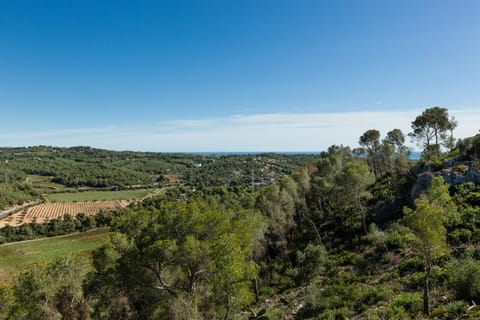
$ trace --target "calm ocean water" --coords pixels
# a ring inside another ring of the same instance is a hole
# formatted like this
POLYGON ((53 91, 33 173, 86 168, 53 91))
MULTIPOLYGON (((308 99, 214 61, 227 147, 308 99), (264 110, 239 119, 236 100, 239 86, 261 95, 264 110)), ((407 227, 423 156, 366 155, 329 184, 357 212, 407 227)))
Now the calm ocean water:
POLYGON ((320 155, 320 152, 316 151, 282 151, 270 152, 264 151, 266 152, 258 151, 248 151, 238 152, 234 151, 232 152, 190 152, 194 154, 209 155, 215 155, 219 156, 232 155, 249 155, 270 154, 291 155, 320 155))
MULTIPOLYGON (((273 153, 273 154, 290 155, 320 155, 320 152, 316 151, 292 151, 270 152, 262 152, 254 151, 250 152, 246 151, 247 152, 189 152, 193 154, 210 155, 222 156, 233 155, 255 155, 273 153)), ((421 157, 421 152, 414 151, 416 152, 410 152, 410 159, 413 160, 419 160, 421 157)))
POLYGON ((410 155, 410 159, 413 160, 419 160, 421 158, 422 152, 411 152, 410 155))

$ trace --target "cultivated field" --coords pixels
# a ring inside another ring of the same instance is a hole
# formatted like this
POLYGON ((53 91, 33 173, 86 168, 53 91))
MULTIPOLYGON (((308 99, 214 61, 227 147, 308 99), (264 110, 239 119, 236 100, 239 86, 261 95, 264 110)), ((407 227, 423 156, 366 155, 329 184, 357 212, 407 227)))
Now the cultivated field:
POLYGON ((63 217, 63 215, 68 214, 75 216, 80 213, 84 213, 87 215, 96 215, 101 210, 107 211, 115 209, 117 206, 124 207, 128 205, 130 201, 124 200, 118 201, 111 200, 107 201, 99 201, 77 202, 49 202, 40 204, 18 212, 5 218, 0 220, 0 228, 1 228, 7 225, 14 226, 18 226, 26 223, 30 223, 34 221, 38 223, 42 223, 47 222, 52 219, 58 219, 63 217))
POLYGON ((50 262, 57 258, 70 254, 82 254, 89 255, 91 251, 100 246, 107 238, 109 234, 108 228, 102 228, 81 233, 71 234, 70 235, 11 243, 0 245, 0 284, 12 284, 16 276, 21 272, 29 269, 32 264, 39 261, 45 261, 50 262))
POLYGON ((28 175, 26 179, 26 182, 31 184, 34 189, 41 194, 43 194, 53 192, 65 191, 70 190, 75 190, 72 188, 68 188, 65 186, 61 184, 55 183, 51 181, 53 177, 46 176, 32 175, 28 175))
POLYGON ((87 191, 67 193, 54 193, 45 195, 45 197, 48 201, 55 202, 61 202, 84 201, 96 201, 119 200, 134 200, 142 198, 146 196, 150 191, 146 189, 138 189, 136 190, 129 190, 109 191, 87 191))

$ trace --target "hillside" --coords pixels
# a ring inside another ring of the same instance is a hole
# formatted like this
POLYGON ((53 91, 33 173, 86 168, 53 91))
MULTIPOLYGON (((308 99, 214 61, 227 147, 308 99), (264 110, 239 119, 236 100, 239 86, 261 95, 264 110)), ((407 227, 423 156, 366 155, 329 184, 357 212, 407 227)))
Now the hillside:
MULTIPOLYGON (((71 256, 27 269, 18 276, 19 281, 13 286, 0 287, 0 292, 5 302, 3 318, 15 319, 22 315, 79 314, 87 308, 86 318, 105 319, 400 319, 478 319, 480 298, 480 184, 470 178, 477 174, 478 155, 475 148, 477 137, 463 139, 453 151, 411 162, 401 147, 390 153, 369 153, 363 158, 347 147, 333 146, 303 167, 294 168, 302 158, 283 158, 268 154, 268 164, 274 158, 292 171, 281 173, 267 184, 239 187, 199 184, 181 185, 144 198, 126 207, 96 216, 68 216, 50 221, 47 225, 35 224, 0 229, 4 239, 24 239, 33 234, 49 236, 87 230, 99 225, 109 226, 113 233, 106 243, 93 252, 91 265, 71 256), (62 310, 63 292, 69 292, 70 305, 62 310), (64 285, 54 282, 57 273, 69 280, 64 285), (68 270, 77 270, 78 277, 72 277, 68 270), (48 286, 47 294, 35 289, 48 286), (453 171, 460 178, 450 180, 453 171), (35 301, 27 303, 24 296, 35 301)), ((235 166, 263 161, 249 156, 232 157, 211 160, 235 166)), ((201 167, 211 168, 205 159, 201 167)), ((185 171, 181 178, 190 177, 185 171)))
POLYGON ((316 156, 310 155, 292 155, 266 154, 225 156, 190 154, 175 154, 140 152, 120 152, 84 147, 63 148, 43 146, 23 148, 0 148, 0 162, 3 173, 0 177, 0 188, 4 189, 0 198, 0 208, 33 200, 46 193, 71 192, 93 189, 102 190, 160 187, 170 184, 183 185, 189 187, 213 186, 246 187, 252 184, 259 185, 277 181, 282 177, 289 174, 296 168, 311 163, 316 156))

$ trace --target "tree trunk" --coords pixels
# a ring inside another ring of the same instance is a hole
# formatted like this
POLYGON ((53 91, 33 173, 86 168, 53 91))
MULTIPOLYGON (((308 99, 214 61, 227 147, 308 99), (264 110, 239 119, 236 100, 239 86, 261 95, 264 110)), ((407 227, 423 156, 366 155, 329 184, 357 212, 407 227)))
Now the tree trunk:
POLYGON ((225 313, 224 320, 228 320, 230 317, 230 307, 231 309, 230 294, 227 299, 227 304, 225 313))
POLYGON ((362 205, 361 199, 360 201, 357 197, 357 207, 360 212, 361 217, 362 221, 362 227, 365 235, 369 234, 368 233, 368 229, 366 223, 366 215, 362 205))
POLYGON ((362 209, 361 213, 362 221, 362 225, 365 236, 366 235, 368 234, 368 229, 366 223, 366 218, 365 214, 362 209))
POLYGON ((258 281, 259 283, 258 277, 255 277, 253 281, 254 283, 255 300, 256 304, 257 303, 260 301, 259 298, 259 285, 258 281))
POLYGON ((440 148, 439 141, 438 137, 440 133, 439 134, 439 129, 436 128, 435 131, 435 135, 436 149, 437 155, 435 156, 440 157, 440 148))
POLYGON ((431 260, 428 256, 427 258, 426 272, 425 274, 423 286, 423 311, 424 315, 428 315, 429 313, 429 279, 431 271, 431 260))

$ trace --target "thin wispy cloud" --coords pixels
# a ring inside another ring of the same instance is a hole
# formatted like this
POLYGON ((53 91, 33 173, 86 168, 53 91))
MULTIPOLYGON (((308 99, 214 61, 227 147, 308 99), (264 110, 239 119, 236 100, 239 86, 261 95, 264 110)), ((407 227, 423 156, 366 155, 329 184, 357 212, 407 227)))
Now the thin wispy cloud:
POLYGON ((4 141, 12 139, 49 138, 55 138, 69 136, 75 136, 79 135, 81 136, 93 134, 99 134, 111 132, 115 132, 115 127, 103 127, 101 128, 78 128, 68 129, 50 130, 29 132, 27 131, 23 131, 12 133, 0 133, 0 139, 4 141))
MULTIPOLYGON (((98 128, 80 128, 49 130, 38 132, 0 133, 4 145, 12 146, 33 145, 54 145, 63 146, 86 145, 111 149, 175 152, 216 151, 321 151, 333 144, 341 144, 356 147, 358 143, 358 137, 367 130, 374 128, 380 130, 383 135, 395 128, 401 129, 405 134, 409 132, 411 122, 422 110, 409 110, 407 111, 377 111, 326 113, 282 113, 235 115, 223 118, 199 119, 179 119, 154 123, 149 125, 113 126, 98 128)), ((480 121, 480 110, 461 110, 450 110, 450 115, 455 117, 460 124, 456 132, 457 137, 476 135, 480 121)))

